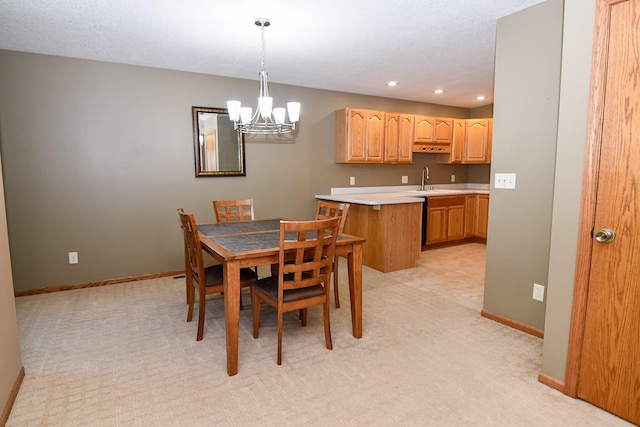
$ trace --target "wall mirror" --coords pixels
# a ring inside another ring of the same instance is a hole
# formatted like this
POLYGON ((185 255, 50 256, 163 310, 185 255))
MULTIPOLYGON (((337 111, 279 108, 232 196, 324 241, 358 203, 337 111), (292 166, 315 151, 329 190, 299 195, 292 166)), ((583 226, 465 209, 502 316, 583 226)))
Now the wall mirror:
POLYGON ((192 110, 196 177, 231 176, 245 176, 244 135, 234 129, 233 123, 228 116, 227 109, 219 108, 197 107, 193 106, 192 110))

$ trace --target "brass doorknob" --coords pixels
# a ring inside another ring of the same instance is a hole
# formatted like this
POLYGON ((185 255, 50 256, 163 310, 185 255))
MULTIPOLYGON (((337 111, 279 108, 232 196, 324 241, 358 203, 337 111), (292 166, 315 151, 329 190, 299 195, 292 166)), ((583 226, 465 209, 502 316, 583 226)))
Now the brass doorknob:
POLYGON ((603 228, 595 234, 595 238, 597 242, 603 243, 607 243, 613 241, 615 237, 615 232, 612 230, 607 228, 603 228))

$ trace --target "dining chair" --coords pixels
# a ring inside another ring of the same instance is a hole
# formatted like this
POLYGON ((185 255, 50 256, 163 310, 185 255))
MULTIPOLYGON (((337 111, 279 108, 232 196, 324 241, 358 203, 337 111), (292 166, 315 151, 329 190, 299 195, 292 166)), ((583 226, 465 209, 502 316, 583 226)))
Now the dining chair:
MULTIPOLYGON (((181 227, 184 233, 185 275, 187 290, 188 313, 186 322, 191 322, 194 308, 195 292, 198 291, 198 320, 197 341, 202 340, 203 336, 206 301, 206 295, 223 292, 223 266, 219 264, 205 267, 201 244, 195 218, 192 213, 185 213, 182 209, 178 209, 181 227)), ((247 287, 258 278, 251 268, 242 268, 240 272, 240 281, 241 287, 247 287)))
POLYGON ((296 310, 300 311, 301 326, 307 326, 307 308, 322 304, 326 349, 332 349, 330 326, 330 309, 329 305, 330 279, 340 218, 325 219, 306 221, 281 221, 280 226, 278 266, 277 275, 260 279, 251 284, 251 297, 253 313, 253 336, 258 339, 259 333, 261 300, 277 309, 277 364, 282 365, 282 337, 283 313, 296 310))
MULTIPOLYGON (((338 229, 338 234, 342 233, 345 224, 346 218, 350 205, 349 203, 334 202, 330 201, 318 200, 317 205, 317 209, 315 219, 323 219, 336 217, 340 218, 340 221, 338 229)), ((340 308, 338 281, 338 273, 339 261, 338 256, 335 256, 334 264, 332 270, 333 270, 334 284, 333 288, 334 292, 334 299, 336 308, 340 308)))
POLYGON ((214 200, 213 203, 214 211, 216 216, 216 220, 218 223, 223 222, 249 221, 254 220, 254 212, 253 199, 242 199, 238 200, 214 200))
MULTIPOLYGON (((255 219, 253 199, 226 200, 214 200, 213 203, 214 212, 218 223, 227 222, 231 222, 252 221, 255 219)), ((258 274, 258 269, 257 266, 252 268, 256 275, 258 274)))

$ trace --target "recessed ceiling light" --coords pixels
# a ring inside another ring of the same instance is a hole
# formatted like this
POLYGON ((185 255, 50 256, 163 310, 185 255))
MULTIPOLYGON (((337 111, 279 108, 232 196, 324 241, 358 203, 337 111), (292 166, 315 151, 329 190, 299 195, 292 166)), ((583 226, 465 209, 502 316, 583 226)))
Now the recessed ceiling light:
POLYGON ((481 96, 477 96, 476 99, 479 100, 484 100, 485 98, 485 96, 479 95, 481 96))
POLYGON ((442 89, 438 89, 434 90, 435 95, 436 94, 440 94, 444 93, 444 90, 442 89))
POLYGON ((387 84, 387 86, 394 87, 392 86, 396 86, 400 83, 397 81, 388 81, 387 84))

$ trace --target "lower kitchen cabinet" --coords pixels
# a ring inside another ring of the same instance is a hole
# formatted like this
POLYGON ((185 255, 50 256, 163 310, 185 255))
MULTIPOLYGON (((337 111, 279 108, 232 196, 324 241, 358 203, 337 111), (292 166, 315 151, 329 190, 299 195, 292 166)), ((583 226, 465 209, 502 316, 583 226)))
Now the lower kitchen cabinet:
POLYGON ((464 221, 466 195, 455 196, 437 196, 428 198, 427 219, 427 227, 426 244, 440 243, 464 238, 465 232, 465 225, 464 221))
POLYGON ((382 272, 388 272, 415 267, 421 251, 421 234, 422 202, 412 203, 369 205, 351 203, 344 227, 344 233, 363 237, 367 240, 363 246, 363 264, 382 272))
POLYGON ((475 237, 486 239, 487 237, 488 220, 489 198, 489 194, 478 194, 477 196, 475 221, 474 232, 475 237))
POLYGON ((426 246, 442 246, 450 242, 473 241, 484 241, 487 236, 489 194, 469 194, 467 195, 443 196, 433 196, 428 198, 426 226, 426 246))

